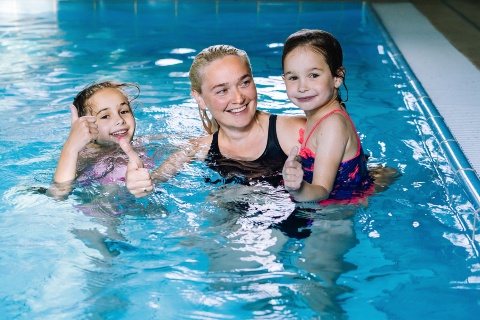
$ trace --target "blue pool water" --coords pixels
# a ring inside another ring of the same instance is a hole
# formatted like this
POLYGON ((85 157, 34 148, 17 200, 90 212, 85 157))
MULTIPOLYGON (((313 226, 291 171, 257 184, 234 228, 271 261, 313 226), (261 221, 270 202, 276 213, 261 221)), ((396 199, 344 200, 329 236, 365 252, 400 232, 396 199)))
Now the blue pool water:
POLYGON ((0 89, 2 118, 0 128, 1 189, 0 218, 0 313, 2 319, 448 319, 471 318, 480 312, 480 266, 478 244, 472 243, 472 208, 416 104, 415 93, 392 58, 372 11, 366 4, 345 2, 169 1, 24 1, 12 1, 0 10, 0 89), (289 34, 301 28, 321 28, 336 35, 344 47, 349 93, 348 109, 354 119, 371 162, 394 167, 403 174, 387 190, 370 198, 366 208, 326 209, 315 213, 296 209, 284 191, 266 185, 246 186, 207 183, 218 177, 201 163, 191 163, 179 176, 157 187, 157 192, 145 199, 134 199, 123 187, 79 186, 65 202, 47 197, 42 191, 49 186, 61 148, 71 126, 68 106, 77 92, 89 83, 105 79, 138 82, 142 90, 135 111, 139 136, 163 135, 146 147, 157 163, 179 147, 184 139, 203 134, 197 108, 189 94, 188 70, 193 56, 206 46, 226 42, 249 52, 260 97, 259 109, 277 113, 300 113, 287 99, 281 79, 281 45, 289 34))

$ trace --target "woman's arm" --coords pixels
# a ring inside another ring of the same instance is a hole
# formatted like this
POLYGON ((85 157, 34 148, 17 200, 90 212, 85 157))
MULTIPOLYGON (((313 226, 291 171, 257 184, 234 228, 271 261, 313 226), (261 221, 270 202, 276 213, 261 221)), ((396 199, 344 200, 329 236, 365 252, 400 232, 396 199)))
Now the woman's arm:
POLYGON ((306 123, 306 117, 302 115, 277 115, 277 122, 276 126, 277 136, 279 143, 284 153, 288 155, 293 147, 300 147, 300 143, 298 142, 299 136, 299 131, 301 128, 305 129, 306 123))
POLYGON ((126 175, 126 188, 136 197, 142 197, 147 195, 153 191, 155 182, 164 182, 178 174, 181 171, 185 164, 190 162, 194 159, 204 159, 208 151, 211 141, 211 136, 205 138, 197 139, 193 139, 188 142, 185 147, 169 156, 162 164, 150 173, 148 169, 144 168, 141 160, 128 142, 121 140, 120 145, 129 158, 129 162, 126 175))

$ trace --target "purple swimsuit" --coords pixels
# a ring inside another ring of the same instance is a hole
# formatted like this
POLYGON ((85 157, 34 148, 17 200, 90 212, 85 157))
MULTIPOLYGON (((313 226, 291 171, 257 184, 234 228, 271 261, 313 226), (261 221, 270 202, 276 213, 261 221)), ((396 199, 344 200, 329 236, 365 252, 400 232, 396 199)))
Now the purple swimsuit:
MULTIPOLYGON (((343 162, 340 165, 335 179, 333 188, 328 199, 319 201, 320 204, 325 205, 333 203, 347 203, 356 202, 362 197, 371 193, 373 186, 373 179, 370 175, 367 166, 367 161, 362 149, 360 140, 357 133, 357 143, 358 147, 356 155, 353 158, 343 162)), ((302 167, 304 171, 304 181, 312 184, 314 168, 315 153, 305 146, 312 133, 324 119, 334 113, 340 113, 348 118, 356 130, 352 120, 346 112, 339 110, 334 110, 327 114, 318 121, 312 129, 310 133, 304 141, 305 130, 300 129, 300 136, 299 141, 301 144, 300 155, 302 159, 302 167)))

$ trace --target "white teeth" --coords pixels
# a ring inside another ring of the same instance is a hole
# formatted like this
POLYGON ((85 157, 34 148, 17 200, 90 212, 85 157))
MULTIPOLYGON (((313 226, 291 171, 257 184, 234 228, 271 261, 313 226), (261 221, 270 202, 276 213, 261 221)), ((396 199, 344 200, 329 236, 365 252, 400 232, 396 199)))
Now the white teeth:
POLYGON ((114 133, 111 134, 115 136, 118 135, 122 135, 126 133, 127 131, 128 130, 124 130, 122 131, 118 131, 114 133))
POLYGON ((229 112, 236 113, 240 112, 246 109, 246 106, 242 106, 242 107, 230 110, 229 111, 229 112))

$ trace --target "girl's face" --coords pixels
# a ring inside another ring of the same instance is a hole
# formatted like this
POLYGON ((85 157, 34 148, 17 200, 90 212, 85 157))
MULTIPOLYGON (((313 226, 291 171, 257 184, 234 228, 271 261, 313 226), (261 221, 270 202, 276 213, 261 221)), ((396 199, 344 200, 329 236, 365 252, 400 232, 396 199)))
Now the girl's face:
POLYGON ((331 72, 324 56, 316 52, 309 48, 299 47, 290 52, 285 58, 284 65, 284 74, 282 77, 285 83, 287 96, 293 104, 304 110, 307 116, 328 103, 332 98, 335 92, 335 88, 339 88, 343 80, 341 77, 334 77, 331 72))
POLYGON ((136 124, 135 119, 131 110, 126 96, 120 91, 114 88, 104 88, 95 93, 87 102, 92 105, 91 115, 96 116, 99 133, 96 142, 100 144, 109 144, 114 143, 118 144, 119 138, 126 139, 129 143, 133 138, 136 124))
POLYGON ((202 75, 202 92, 201 94, 194 90, 192 93, 200 108, 209 110, 211 114, 217 121, 221 128, 230 127, 237 129, 248 126, 253 121, 257 107, 257 93, 255 84, 252 75, 241 57, 230 55, 214 61, 204 68, 202 75))

